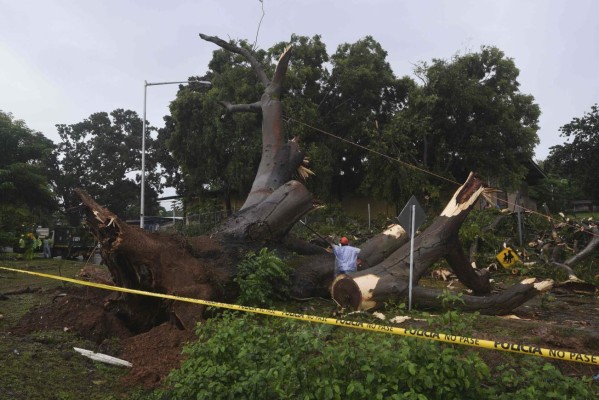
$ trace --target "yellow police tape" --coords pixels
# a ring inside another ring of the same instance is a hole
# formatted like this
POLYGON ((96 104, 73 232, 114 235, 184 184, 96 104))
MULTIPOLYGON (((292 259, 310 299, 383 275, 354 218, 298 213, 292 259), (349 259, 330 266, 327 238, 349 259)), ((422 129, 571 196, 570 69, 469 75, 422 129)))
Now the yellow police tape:
POLYGON ((573 352, 543 348, 533 345, 519 344, 472 338, 461 336, 426 331, 421 329, 392 327, 384 325, 310 315, 237 305, 177 296, 168 294, 156 293, 96 283, 42 273, 4 267, 0 267, 0 269, 10 271, 44 277, 102 289, 187 302, 228 309, 306 321, 378 332, 382 332, 404 336, 427 339, 441 342, 452 343, 488 349, 519 353, 548 358, 590 364, 599 365, 599 356, 573 352))

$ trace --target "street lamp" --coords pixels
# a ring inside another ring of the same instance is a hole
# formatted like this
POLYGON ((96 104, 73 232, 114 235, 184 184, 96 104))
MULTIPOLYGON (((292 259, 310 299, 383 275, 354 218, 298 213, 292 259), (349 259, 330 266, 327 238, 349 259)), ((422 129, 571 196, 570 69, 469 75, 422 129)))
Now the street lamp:
POLYGON ((140 228, 144 229, 145 191, 145 149, 146 127, 146 113, 147 87, 150 86, 167 85, 174 84, 197 83, 204 85, 211 86, 211 82, 207 81, 183 81, 163 82, 149 83, 146 81, 144 81, 144 98, 143 117, 142 140, 141 170, 141 190, 140 221, 140 228))

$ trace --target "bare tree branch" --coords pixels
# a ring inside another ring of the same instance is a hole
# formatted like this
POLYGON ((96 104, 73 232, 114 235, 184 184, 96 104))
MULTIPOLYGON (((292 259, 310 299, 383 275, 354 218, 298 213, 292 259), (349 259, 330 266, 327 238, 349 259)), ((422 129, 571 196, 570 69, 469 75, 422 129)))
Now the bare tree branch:
POLYGON ((272 81, 272 86, 280 87, 282 80, 285 75, 291 55, 292 51, 292 46, 290 45, 285 48, 278 61, 272 81))
POLYGON ((599 230, 595 225, 590 231, 593 235, 593 237, 585 247, 584 249, 567 260, 566 259, 565 264, 569 266, 573 266, 578 263, 587 258, 599 247, 599 230))
POLYGON ((259 0, 259 1, 261 4, 262 11, 262 15, 259 22, 257 29, 255 41, 254 40, 254 44, 251 48, 255 51, 257 44, 258 36, 262 21, 265 15, 264 6, 263 0, 259 0))
POLYGON ((204 40, 212 42, 220 47, 224 49, 243 56, 248 60, 261 81, 265 86, 269 86, 270 82, 266 75, 262 66, 251 53, 247 50, 240 47, 234 45, 219 38, 215 36, 210 36, 200 33, 199 36, 204 40))
POLYGON ((253 112, 257 113, 261 112, 261 106, 262 102, 260 101, 249 104, 233 104, 229 102, 225 101, 218 102, 226 109, 227 114, 235 113, 240 112, 253 112))

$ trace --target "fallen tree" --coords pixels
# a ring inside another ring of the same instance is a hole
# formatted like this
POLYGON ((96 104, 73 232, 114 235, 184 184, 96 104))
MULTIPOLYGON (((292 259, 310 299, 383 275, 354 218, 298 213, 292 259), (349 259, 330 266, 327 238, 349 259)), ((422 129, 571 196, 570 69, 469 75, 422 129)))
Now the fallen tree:
MULTIPOLYGON (((396 224, 362 245, 362 257, 365 269, 354 274, 340 276, 333 282, 333 256, 322 248, 293 238, 288 233, 301 217, 313 209, 312 196, 301 182, 291 178, 297 174, 305 178, 312 174, 296 139, 286 140, 282 127, 281 85, 293 50, 288 46, 280 57, 271 80, 249 51, 218 38, 200 34, 203 39, 245 57, 265 86, 261 99, 251 104, 222 103, 226 112, 258 112, 262 114, 262 158, 251 190, 242 208, 218 226, 211 236, 185 238, 176 235, 150 234, 136 227, 128 225, 111 212, 99 205, 82 190, 76 191, 85 205, 87 225, 100 244, 102 258, 117 285, 137 289, 219 301, 233 301, 239 292, 234 280, 237 263, 248 250, 255 250, 266 243, 279 249, 290 249, 299 255, 291 262, 294 266, 292 292, 295 297, 332 296, 339 305, 359 310, 380 307, 386 300, 404 297, 408 286, 409 249, 405 230, 396 224)), ((488 295, 491 290, 488 271, 473 268, 459 243, 458 231, 477 199, 487 190, 481 181, 473 173, 456 192, 439 217, 415 239, 415 285, 432 264, 444 257, 459 279, 478 295, 488 295)), ((144 331, 169 319, 182 328, 191 329, 203 316, 203 308, 193 305, 122 293, 106 305, 116 312, 135 331, 144 331)), ((542 284, 526 281, 501 296, 467 296, 465 308, 492 314, 508 312, 536 294, 551 287, 550 280, 542 284)), ((437 294, 416 288, 417 302, 432 304, 437 294)))

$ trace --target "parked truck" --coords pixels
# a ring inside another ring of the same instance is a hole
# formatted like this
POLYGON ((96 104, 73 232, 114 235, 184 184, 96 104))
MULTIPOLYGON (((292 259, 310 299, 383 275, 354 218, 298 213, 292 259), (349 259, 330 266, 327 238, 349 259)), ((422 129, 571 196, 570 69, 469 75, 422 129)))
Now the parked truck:
POLYGON ((51 240, 51 256, 56 257, 60 256, 64 259, 73 259, 81 256, 85 259, 89 258, 93 253, 96 247, 96 243, 93 237, 86 231, 82 229, 68 226, 58 226, 51 230, 49 236, 51 240))

